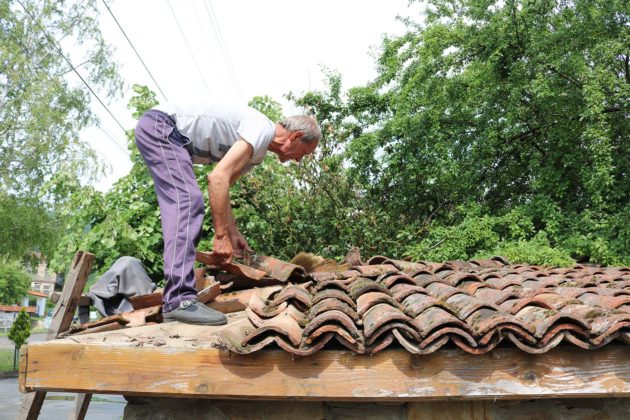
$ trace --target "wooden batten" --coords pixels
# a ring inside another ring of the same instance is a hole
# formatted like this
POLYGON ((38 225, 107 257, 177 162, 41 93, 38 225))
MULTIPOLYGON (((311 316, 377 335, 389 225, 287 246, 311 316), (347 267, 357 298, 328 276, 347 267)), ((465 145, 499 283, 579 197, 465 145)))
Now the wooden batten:
POLYGON ((357 355, 347 351, 321 351, 309 357, 295 357, 281 350, 266 350, 247 355, 239 355, 207 347, 142 346, 75 343, 64 341, 28 345, 20 372, 20 384, 26 391, 64 391, 203 398, 291 399, 306 400, 401 401, 446 399, 452 398, 465 400, 597 397, 630 397, 630 353, 625 345, 610 345, 597 350, 583 350, 572 347, 557 348, 545 354, 533 355, 514 349, 502 348, 483 355, 471 355, 459 350, 444 350, 418 357, 403 350, 387 350, 371 356, 357 355))

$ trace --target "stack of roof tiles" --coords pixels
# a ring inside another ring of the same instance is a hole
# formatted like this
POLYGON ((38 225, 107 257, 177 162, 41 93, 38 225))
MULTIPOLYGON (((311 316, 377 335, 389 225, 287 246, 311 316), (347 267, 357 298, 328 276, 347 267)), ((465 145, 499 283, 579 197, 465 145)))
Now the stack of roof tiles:
POLYGON ((392 260, 377 255, 366 263, 341 272, 318 272, 309 274, 304 283, 255 288, 246 310, 248 321, 223 331, 223 342, 226 348, 237 353, 250 353, 274 344, 295 355, 309 355, 325 347, 334 348, 343 347, 358 353, 372 354, 391 346, 399 346, 415 354, 432 353, 446 345, 459 347, 467 352, 477 354, 488 352, 501 343, 515 346, 528 353, 544 353, 564 342, 586 349, 595 349, 617 339, 630 345, 630 268, 607 268, 580 266, 572 268, 554 268, 525 265, 510 265, 503 259, 464 261, 452 261, 443 264, 392 260))

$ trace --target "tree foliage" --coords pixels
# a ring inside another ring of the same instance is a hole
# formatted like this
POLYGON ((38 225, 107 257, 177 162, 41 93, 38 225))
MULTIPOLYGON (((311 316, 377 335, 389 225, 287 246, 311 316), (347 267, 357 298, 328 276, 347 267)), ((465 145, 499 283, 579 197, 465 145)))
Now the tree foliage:
POLYGON ((102 38, 96 17, 98 10, 96 0, 76 1, 49 0, 42 2, 27 0, 0 0, 0 207, 3 217, 0 239, 2 255, 13 258, 20 258, 35 248, 47 254, 56 236, 48 233, 58 219, 54 213, 58 202, 64 200, 68 189, 64 187, 65 180, 88 179, 102 169, 92 149, 78 137, 83 128, 98 123, 91 110, 89 93, 74 76, 69 65, 57 50, 59 45, 73 45, 86 54, 66 55, 94 90, 100 91, 103 96, 112 96, 120 92, 121 81, 117 73, 116 63, 111 60, 109 48, 102 38))
MULTIPOLYGON (((629 262, 628 221, 630 125, 629 19, 627 1, 581 1, 563 2, 544 0, 495 2, 478 0, 452 1, 429 1, 426 23, 420 25, 409 20, 409 32, 401 37, 385 39, 378 62, 379 76, 371 85, 351 91, 351 101, 364 132, 352 139, 348 149, 351 178, 361 185, 372 200, 380 201, 389 214, 398 215, 401 222, 415 226, 430 217, 432 233, 410 238, 414 243, 429 241, 439 229, 446 229, 432 249, 444 249, 451 244, 447 230, 463 239, 477 205, 482 207, 476 222, 480 228, 492 217, 500 217, 515 210, 529 218, 534 227, 527 237, 514 240, 532 240, 542 231, 551 245, 568 251, 574 258, 602 263, 629 262)), ((441 257, 470 256, 487 248, 460 246, 456 252, 444 252, 441 257)), ((413 244, 406 249, 418 255, 429 249, 413 244)), ((490 240, 507 240, 509 236, 500 236, 490 240)))
POLYGON ((23 269, 20 264, 13 262, 9 262, 0 260, 0 305, 13 305, 18 304, 27 293, 30 285, 30 277, 23 269))

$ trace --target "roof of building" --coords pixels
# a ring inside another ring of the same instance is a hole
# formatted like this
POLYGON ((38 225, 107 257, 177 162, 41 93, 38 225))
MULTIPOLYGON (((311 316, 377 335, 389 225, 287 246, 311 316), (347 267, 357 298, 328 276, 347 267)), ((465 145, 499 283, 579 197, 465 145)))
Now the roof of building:
POLYGON ((28 313, 33 313, 37 312, 35 307, 26 307, 15 305, 0 305, 0 312, 18 312, 22 310, 23 309, 28 313))
POLYGON ((399 347, 415 354, 428 354, 444 347, 458 347, 471 354, 486 353, 499 345, 516 347, 528 353, 544 353, 563 343, 586 349, 596 349, 616 339, 630 345, 630 268, 576 266, 572 268, 554 268, 529 265, 512 265, 500 256, 491 260, 453 261, 442 263, 400 261, 378 256, 344 271, 315 272, 307 275, 305 283, 282 282, 283 284, 254 289, 246 311, 249 322, 236 324, 222 331, 222 346, 237 353, 248 354, 274 344, 295 355, 310 355, 324 348, 347 348, 359 354, 373 354, 389 347, 399 347))

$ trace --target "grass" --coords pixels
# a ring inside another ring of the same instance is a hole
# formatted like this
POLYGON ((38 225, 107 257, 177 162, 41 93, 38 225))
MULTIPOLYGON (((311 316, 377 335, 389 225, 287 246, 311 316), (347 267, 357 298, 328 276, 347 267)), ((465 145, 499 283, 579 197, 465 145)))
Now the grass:
POLYGON ((14 349, 5 348, 0 348, 0 371, 13 371, 13 365, 14 349))

